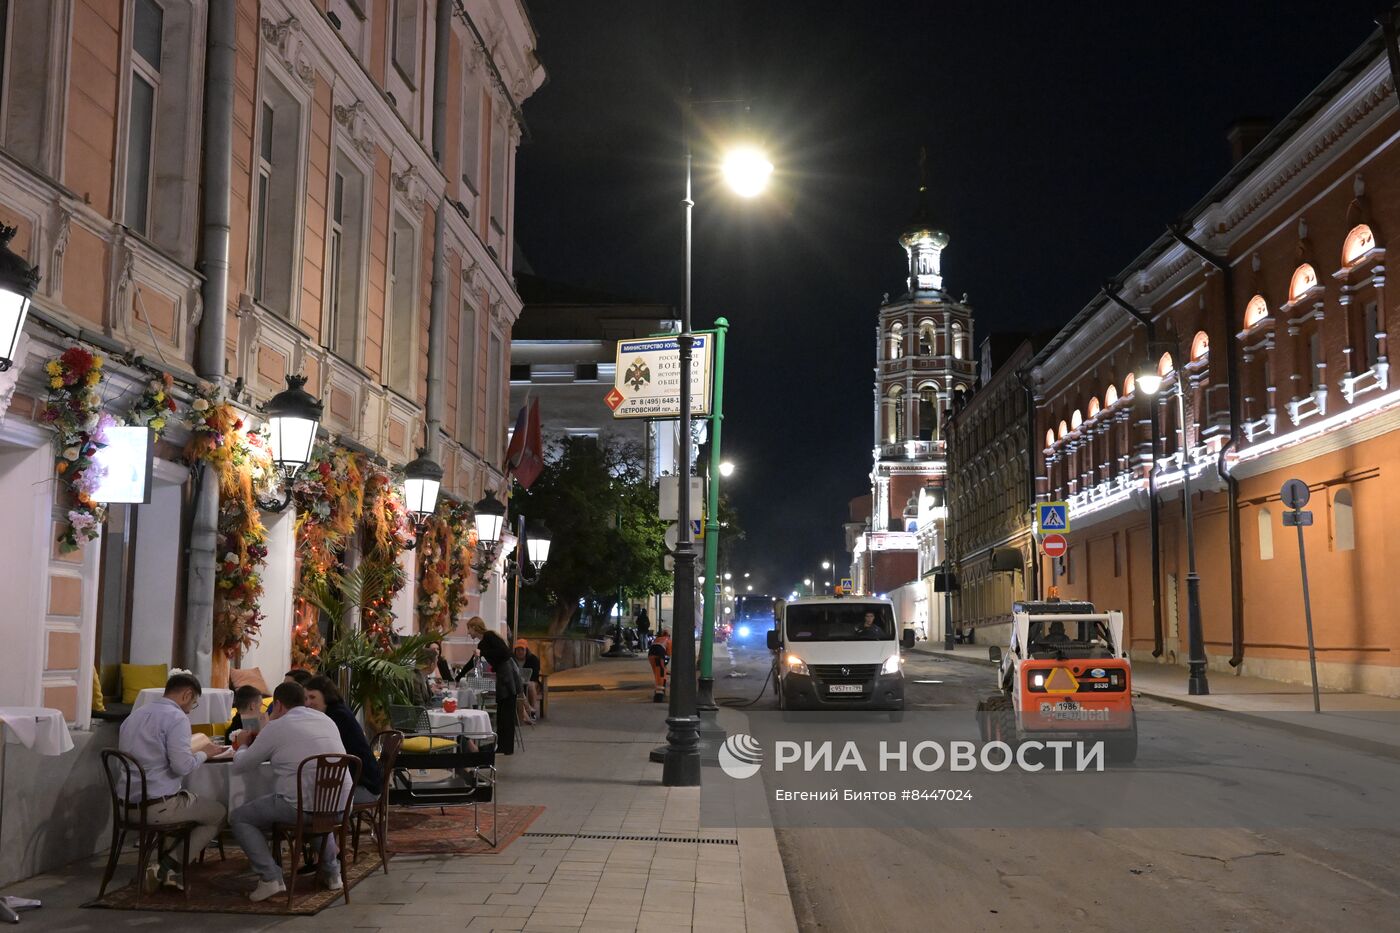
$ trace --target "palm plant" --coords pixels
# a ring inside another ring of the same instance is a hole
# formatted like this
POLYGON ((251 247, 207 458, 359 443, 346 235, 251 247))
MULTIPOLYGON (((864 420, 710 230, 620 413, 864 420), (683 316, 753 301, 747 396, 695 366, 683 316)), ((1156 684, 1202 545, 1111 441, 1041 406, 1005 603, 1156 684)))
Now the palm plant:
POLYGON ((305 583, 298 589, 298 595, 330 619, 333 638, 322 656, 321 670, 328 675, 343 672, 349 676, 345 699, 357 711, 363 711, 371 722, 385 722, 390 704, 409 703, 418 678, 417 669, 427 652, 427 646, 441 637, 438 633, 430 631, 404 637, 387 645, 349 623, 350 611, 366 607, 385 593, 393 578, 393 568, 369 562, 363 562, 347 573, 332 572, 305 583))

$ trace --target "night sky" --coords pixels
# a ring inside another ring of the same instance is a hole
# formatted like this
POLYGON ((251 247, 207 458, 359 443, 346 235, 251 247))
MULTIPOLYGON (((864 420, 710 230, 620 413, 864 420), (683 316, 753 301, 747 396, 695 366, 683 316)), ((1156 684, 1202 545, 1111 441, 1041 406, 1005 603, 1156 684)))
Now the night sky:
POLYGON ((527 0, 549 81, 524 107, 530 134, 518 153, 517 232, 524 255, 540 276, 679 307, 682 276, 682 170, 678 103, 688 70, 696 98, 750 98, 753 104, 703 107, 696 153, 694 320, 701 328, 721 314, 731 321, 724 448, 739 469, 727 486, 747 531, 744 559, 762 588, 783 594, 829 554, 840 555, 848 500, 869 490, 875 327, 882 294, 903 292, 904 256, 895 235, 914 210, 919 147, 928 146, 932 213, 952 239, 942 258, 946 290, 973 303, 977 341, 995 331, 1048 329, 1061 325, 1229 169, 1225 132, 1237 118, 1281 118, 1369 35, 1379 0, 1014 3, 610 0, 527 0), (777 169, 772 190, 754 201, 740 201, 716 185, 713 141, 741 133, 764 142, 777 169))

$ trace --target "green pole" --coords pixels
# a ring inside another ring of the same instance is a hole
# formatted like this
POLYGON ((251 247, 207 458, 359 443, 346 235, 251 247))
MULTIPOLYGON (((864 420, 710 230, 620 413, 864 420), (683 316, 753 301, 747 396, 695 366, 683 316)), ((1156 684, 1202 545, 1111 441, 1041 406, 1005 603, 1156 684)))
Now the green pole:
POLYGON ((707 494, 704 554, 705 577, 702 624, 700 666, 700 705, 713 707, 713 654, 717 597, 721 584, 717 573, 719 528, 718 505, 719 499, 725 341, 728 324, 727 319, 720 317, 715 321, 712 411, 710 419, 710 458, 707 494))

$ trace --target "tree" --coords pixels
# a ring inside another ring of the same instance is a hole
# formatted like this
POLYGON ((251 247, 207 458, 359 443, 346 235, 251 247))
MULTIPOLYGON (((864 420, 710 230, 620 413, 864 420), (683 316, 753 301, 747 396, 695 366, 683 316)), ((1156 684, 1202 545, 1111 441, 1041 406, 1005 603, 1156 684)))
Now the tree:
POLYGON ((663 567, 665 525, 658 517, 657 488, 648 483, 639 448, 620 443, 602 445, 589 438, 569 438, 552 448, 544 470, 529 490, 516 493, 511 505, 528 520, 547 524, 554 544, 535 590, 550 603, 550 635, 563 632, 582 599, 596 599, 609 610, 620 592, 625 599, 643 597, 669 588, 669 578, 663 567))

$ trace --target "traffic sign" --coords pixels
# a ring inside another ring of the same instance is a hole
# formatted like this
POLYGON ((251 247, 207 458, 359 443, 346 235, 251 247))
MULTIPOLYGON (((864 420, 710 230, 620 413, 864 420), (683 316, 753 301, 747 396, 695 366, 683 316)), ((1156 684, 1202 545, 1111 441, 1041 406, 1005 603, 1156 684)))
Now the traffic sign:
POLYGON ((1068 548, 1067 540, 1063 534, 1054 533, 1045 536, 1042 541, 1041 546, 1045 555, 1049 557, 1060 557, 1064 555, 1068 548))
MULTIPOLYGON (((613 391, 606 399, 616 418, 678 418, 680 410, 680 355, 678 334, 622 340, 616 343, 615 383, 613 391)), ((695 416, 708 416, 710 412, 714 334, 703 332, 692 335, 691 388, 691 413, 695 416)))
POLYGON ((606 395, 604 399, 605 403, 610 409, 615 411, 618 407, 625 399, 621 392, 614 386, 606 395))
POLYGON ((1289 509, 1298 510, 1304 508, 1310 500, 1310 491, 1306 483, 1301 480, 1294 478, 1286 481, 1282 486, 1280 495, 1283 504, 1289 509))
POLYGON ((1037 503, 1036 509, 1038 531, 1043 534, 1049 532, 1068 532, 1070 528, 1068 503, 1063 501, 1037 503))
POLYGON ((1295 510, 1293 511, 1287 511, 1282 514, 1282 524, 1286 527, 1294 526, 1299 527, 1305 527, 1313 525, 1313 512, 1306 510, 1295 510))
POLYGON ((843 577, 840 581, 839 591, 843 593, 848 594, 853 592, 853 579, 849 577, 843 577))

